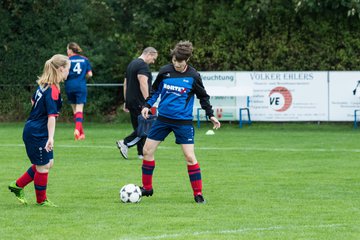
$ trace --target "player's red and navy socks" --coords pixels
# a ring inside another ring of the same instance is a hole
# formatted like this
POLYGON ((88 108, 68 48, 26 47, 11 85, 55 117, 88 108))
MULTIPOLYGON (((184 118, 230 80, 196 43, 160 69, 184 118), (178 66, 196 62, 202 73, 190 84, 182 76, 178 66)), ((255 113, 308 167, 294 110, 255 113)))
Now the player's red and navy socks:
POLYGON ((153 160, 154 161, 143 160, 142 169, 142 180, 143 186, 145 190, 151 190, 152 188, 152 179, 153 173, 155 166, 155 161, 153 160))
POLYGON ((83 125, 82 127, 83 119, 83 112, 77 112, 74 114, 75 124, 75 129, 79 131, 80 135, 81 134, 85 133, 83 131, 83 125))
POLYGON ((37 203, 41 203, 43 202, 47 199, 46 195, 46 191, 48 179, 48 173, 41 173, 37 171, 35 174, 34 179, 35 192, 36 194, 37 203))
POLYGON ((201 171, 198 163, 194 164, 196 165, 188 165, 187 168, 188 168, 188 172, 191 184, 193 190, 194 196, 201 194, 202 194, 202 186, 201 171))
POLYGON ((31 182, 33 181, 36 170, 36 166, 34 165, 32 165, 21 177, 17 179, 16 184, 19 187, 23 188, 31 182))

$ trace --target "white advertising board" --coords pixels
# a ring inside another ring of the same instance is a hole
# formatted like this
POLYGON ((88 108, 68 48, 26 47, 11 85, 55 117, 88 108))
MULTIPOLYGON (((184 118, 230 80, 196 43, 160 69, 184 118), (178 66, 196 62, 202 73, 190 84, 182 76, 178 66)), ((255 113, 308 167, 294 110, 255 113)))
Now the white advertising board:
MULTIPOLYGON (((210 101, 213 107, 215 116, 220 120, 226 120, 228 121, 239 120, 239 106, 246 106, 246 97, 252 95, 252 87, 251 80, 247 81, 242 79, 243 72, 200 72, 205 88, 210 96, 211 96, 210 101)), ((196 109, 200 107, 199 101, 195 100, 194 111, 194 120, 197 115, 196 109)), ((200 110, 200 119, 203 120, 205 119, 205 112, 200 110)))
POLYGON ((360 88, 358 88, 354 96, 353 91, 357 86, 360 79, 360 71, 355 71, 351 72, 329 72, 329 121, 353 121, 354 117, 354 109, 360 109, 360 88))
POLYGON ((253 81, 254 93, 251 99, 251 116, 254 121, 328 121, 328 87, 327 82, 328 72, 303 71, 295 72, 290 72, 248 72, 248 76, 253 81))
MULTIPOLYGON (((230 121, 239 120, 239 108, 247 106, 247 96, 250 96, 250 107, 251 117, 253 121, 354 121, 354 109, 360 109, 360 71, 335 72, 325 71, 307 71, 251 72, 200 72, 205 87, 211 97, 210 101, 214 109, 215 116, 221 120, 230 121), (359 84, 356 96, 352 92, 359 84)), ((199 102, 196 98, 194 108, 194 120, 197 120, 197 110, 200 106, 199 102)), ((200 120, 205 120, 205 111, 200 111, 200 120)), ((153 73, 154 79, 157 73, 153 73)))

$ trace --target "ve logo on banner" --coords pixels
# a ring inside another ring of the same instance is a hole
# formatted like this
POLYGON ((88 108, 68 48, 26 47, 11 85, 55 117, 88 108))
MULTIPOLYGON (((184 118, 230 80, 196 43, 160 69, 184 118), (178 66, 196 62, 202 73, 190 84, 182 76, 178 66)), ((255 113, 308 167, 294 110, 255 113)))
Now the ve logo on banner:
POLYGON ((269 92, 270 107, 276 111, 280 112, 284 112, 285 111, 291 106, 292 102, 292 96, 290 92, 287 88, 283 87, 277 87, 273 89, 269 92))

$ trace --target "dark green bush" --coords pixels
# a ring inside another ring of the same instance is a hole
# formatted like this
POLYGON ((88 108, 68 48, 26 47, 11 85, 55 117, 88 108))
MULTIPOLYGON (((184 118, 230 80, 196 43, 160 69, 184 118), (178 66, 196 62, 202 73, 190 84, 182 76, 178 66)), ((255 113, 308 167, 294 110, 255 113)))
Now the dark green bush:
MULTIPOLYGON (((360 70, 360 61, 357 56, 360 49, 360 28, 359 15, 360 3, 356 0, 320 0, 269 0, 249 1, 243 0, 227 1, 221 0, 215 1, 136 0, 132 1, 124 0, 59 1, 49 0, 43 1, 33 0, 23 1, 3 0, 0 4, 1 27, 0 34, 0 121, 25 120, 30 109, 28 101, 36 79, 41 72, 45 61, 56 53, 66 54, 66 44, 71 41, 78 42, 92 63, 94 75, 91 83, 122 83, 127 64, 134 58, 140 55, 142 49, 147 46, 152 46, 158 49, 160 55, 152 70, 157 71, 161 65, 168 63, 170 50, 178 40, 191 40, 195 46, 195 51, 190 63, 200 71, 220 71, 331 70, 360 70)), ((118 87, 90 87, 86 113, 87 119, 95 121, 114 121, 127 119, 120 109, 123 100, 122 89, 118 87)), ((65 104, 63 114, 65 120, 72 121, 70 105, 65 104)))

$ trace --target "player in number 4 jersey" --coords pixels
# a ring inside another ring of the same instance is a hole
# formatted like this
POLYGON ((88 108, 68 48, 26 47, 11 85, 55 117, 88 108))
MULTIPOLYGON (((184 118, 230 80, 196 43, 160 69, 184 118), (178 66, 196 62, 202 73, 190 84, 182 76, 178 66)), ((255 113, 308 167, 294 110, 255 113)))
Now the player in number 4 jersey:
POLYGON ((83 123, 83 114, 84 104, 86 103, 87 93, 86 80, 93 76, 91 66, 88 59, 80 54, 83 51, 77 43, 72 42, 67 45, 67 53, 70 59, 71 63, 70 71, 67 79, 65 82, 65 89, 67 96, 72 108, 74 116, 75 127, 74 134, 75 140, 81 140, 85 139, 85 136, 82 123, 83 123))

